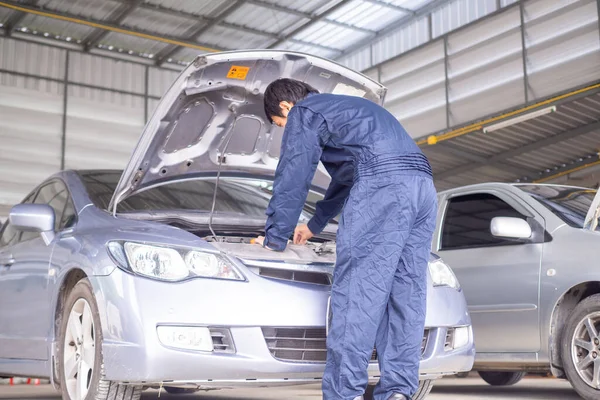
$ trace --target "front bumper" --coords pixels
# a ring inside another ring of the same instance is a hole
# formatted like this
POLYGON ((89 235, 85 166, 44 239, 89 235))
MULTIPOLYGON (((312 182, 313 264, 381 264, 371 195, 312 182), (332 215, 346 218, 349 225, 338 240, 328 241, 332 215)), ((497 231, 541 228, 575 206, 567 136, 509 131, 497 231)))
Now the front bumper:
MULTIPOLYGON (((165 283, 134 276, 117 269, 111 275, 92 279, 100 313, 103 336, 103 353, 106 379, 150 386, 161 384, 176 386, 191 385, 206 389, 254 385, 269 386, 308 383, 320 380, 325 366, 322 362, 284 361, 273 356, 266 342, 262 327, 311 327, 324 328, 329 287, 268 279, 248 273, 248 282, 238 282, 200 279, 179 283, 165 283), (158 325, 197 326, 217 327, 229 331, 235 349, 233 353, 210 353, 168 348, 159 342, 157 330, 158 325)), ((437 289, 429 290, 427 324, 430 329, 420 368, 422 379, 430 379, 471 369, 474 358, 473 337, 470 333, 468 344, 453 350, 445 350, 447 327, 470 326, 463 294, 447 287, 438 293, 437 289), (429 307, 444 304, 444 310, 433 310, 429 307), (439 300, 434 299, 437 294, 443 294, 439 300)), ((375 362, 369 366, 369 373, 375 380, 379 372, 375 362)))

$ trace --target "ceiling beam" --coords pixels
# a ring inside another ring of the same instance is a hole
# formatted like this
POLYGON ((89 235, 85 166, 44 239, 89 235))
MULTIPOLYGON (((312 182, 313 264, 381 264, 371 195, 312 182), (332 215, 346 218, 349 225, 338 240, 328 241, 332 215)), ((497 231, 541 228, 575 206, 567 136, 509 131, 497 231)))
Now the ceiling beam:
POLYGON ((369 46, 378 39, 386 35, 399 30, 406 26, 418 18, 425 16, 449 2, 452 0, 433 0, 415 11, 411 14, 407 16, 404 16, 390 23, 380 30, 372 37, 359 42, 345 49, 338 57, 338 58, 355 52, 369 46))
POLYGON ((138 29, 129 28, 112 23, 88 18, 83 18, 79 16, 67 13, 50 10, 36 6, 29 6, 10 0, 2 0, 0 4, 8 8, 45 17, 103 29, 119 33, 143 38, 149 40, 189 47, 206 52, 212 52, 221 51, 222 49, 215 48, 210 45, 201 43, 167 35, 160 35, 156 33, 138 29))
POLYGON ((600 162, 598 154, 594 155, 588 155, 571 164, 566 165, 560 168, 550 170, 549 172, 545 172, 534 181, 534 183, 545 183, 563 177, 567 177, 567 179, 574 178, 573 174, 583 176, 587 173, 591 173, 596 169, 582 173, 579 171, 587 170, 588 168, 600 166, 600 162))
MULTIPOLYGON (((116 10, 112 13, 107 20, 115 24, 119 25, 141 4, 143 0, 131 0, 126 2, 125 2, 116 10)), ((109 34, 109 31, 99 28, 93 30, 93 31, 81 41, 84 43, 84 48, 87 52, 91 48, 95 47, 97 44, 109 34)))
MULTIPOLYGON (((479 162, 468 163, 446 171, 436 174, 435 178, 441 180, 470 171, 480 167, 497 165, 505 160, 558 143, 581 136, 596 130, 600 130, 600 122, 596 122, 575 129, 563 132, 529 144, 488 158, 479 162)), ((536 179, 536 176, 529 177, 536 179)))
MULTIPOLYGON (((252 4, 258 6, 268 9, 281 12, 286 13, 300 17, 311 21, 319 17, 317 14, 313 14, 304 12, 261 0, 246 0, 246 3, 252 4)), ((368 34, 374 35, 376 31, 360 27, 326 18, 325 17, 324 22, 345 28, 357 31, 368 34)))
MULTIPOLYGON (((22 21, 25 17, 27 13, 19 11, 15 11, 11 13, 8 19, 4 24, 5 35, 10 36, 14 30, 22 21)), ((24 4, 27 5, 36 6, 39 0, 29 0, 24 4)))
POLYGON ((403 7, 389 3, 386 2, 381 0, 362 0, 365 1, 365 2, 391 9, 397 11, 409 14, 415 14, 416 12, 417 11, 404 7, 403 7))
MULTIPOLYGON (((310 27, 319 22, 326 19, 326 17, 338 10, 344 6, 352 0, 341 0, 340 2, 308 21, 303 23, 297 28, 291 32, 272 43, 267 46, 267 48, 274 48, 294 37, 294 36, 310 27)), ((337 51, 341 53, 343 51, 339 50, 337 51)))
MULTIPOLYGON (((480 155, 474 154, 461 148, 455 144, 447 142, 439 143, 440 147, 440 152, 446 152, 479 164, 485 164, 489 158, 480 155)), ((508 171, 514 174, 518 177, 531 176, 535 175, 538 171, 528 168, 519 166, 506 161, 498 161, 495 166, 503 170, 508 171)))
MULTIPOLYGON (((243 0, 236 0, 236 1, 228 4, 227 6, 220 10, 218 14, 208 23, 204 21, 189 30, 186 36, 187 40, 196 40, 199 36, 220 23, 227 17, 237 10, 237 8, 243 4, 243 0)), ((157 65, 161 65, 164 60, 168 60, 182 48, 181 46, 173 45, 166 45, 156 56, 156 61, 157 65)))

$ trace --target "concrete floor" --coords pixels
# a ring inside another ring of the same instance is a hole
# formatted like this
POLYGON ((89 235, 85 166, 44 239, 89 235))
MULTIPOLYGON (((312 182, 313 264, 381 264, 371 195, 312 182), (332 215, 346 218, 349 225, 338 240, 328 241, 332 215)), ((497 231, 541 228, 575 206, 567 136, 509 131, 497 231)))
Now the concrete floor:
MULTIPOLYGON (((579 398, 566 381, 552 379, 526 378, 515 386, 500 388, 489 386, 477 378, 470 378, 458 379, 450 378, 438 381, 427 400, 449 400, 478 399, 515 400, 522 399, 567 400, 579 398)), ((284 399, 293 400, 308 399, 321 399, 320 387, 315 385, 275 389, 232 390, 186 395, 172 396, 163 392, 160 396, 161 400, 187 399, 206 400, 239 400, 284 399)), ((23 400, 59 400, 60 396, 49 386, 33 386, 22 385, 18 386, 0 386, 0 399, 23 400)), ((142 395, 142 400, 153 400, 159 398, 157 391, 149 390, 142 395)))

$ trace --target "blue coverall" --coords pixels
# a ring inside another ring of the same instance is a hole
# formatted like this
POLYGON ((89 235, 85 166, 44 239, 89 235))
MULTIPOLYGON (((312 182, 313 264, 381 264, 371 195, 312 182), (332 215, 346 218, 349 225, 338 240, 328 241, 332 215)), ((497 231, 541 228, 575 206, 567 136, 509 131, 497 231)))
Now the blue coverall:
POLYGON ((320 233, 330 220, 342 212, 337 238, 337 259, 334 273, 331 302, 332 317, 327 344, 327 361, 323 382, 324 400, 350 400, 363 394, 368 382, 367 367, 375 346, 377 351, 381 378, 375 390, 375 400, 383 400, 396 393, 411 397, 418 388, 418 373, 425 319, 427 276, 426 272, 437 211, 437 200, 429 161, 393 115, 372 101, 359 97, 328 94, 312 94, 290 109, 283 137, 281 155, 276 171, 272 198, 268 207, 264 246, 283 251, 296 226, 319 161, 323 162, 332 179, 324 199, 317 203, 315 215, 307 225, 314 234, 320 233))

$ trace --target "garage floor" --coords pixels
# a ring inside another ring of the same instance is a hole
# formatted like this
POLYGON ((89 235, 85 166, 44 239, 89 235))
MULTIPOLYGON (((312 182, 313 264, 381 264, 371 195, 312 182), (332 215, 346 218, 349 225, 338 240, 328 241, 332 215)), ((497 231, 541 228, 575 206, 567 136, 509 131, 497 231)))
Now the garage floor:
MULTIPOLYGON (((528 399, 561 400, 580 399, 566 381, 552 379, 526 378, 516 385, 511 387, 499 388, 490 387, 477 378, 454 379, 454 378, 439 380, 427 400, 490 399, 503 400, 528 399)), ((320 387, 315 385, 281 389, 271 389, 233 390, 198 394, 194 395, 176 396, 169 395, 163 392, 160 397, 161 400, 188 399, 207 400, 247 400, 270 399, 282 399, 297 400, 309 398, 317 400, 321 398, 320 387)), ((0 386, 0 399, 57 400, 61 398, 48 386, 22 386, 0 386)), ((141 399, 146 400, 158 399, 158 391, 145 391, 141 399)))

